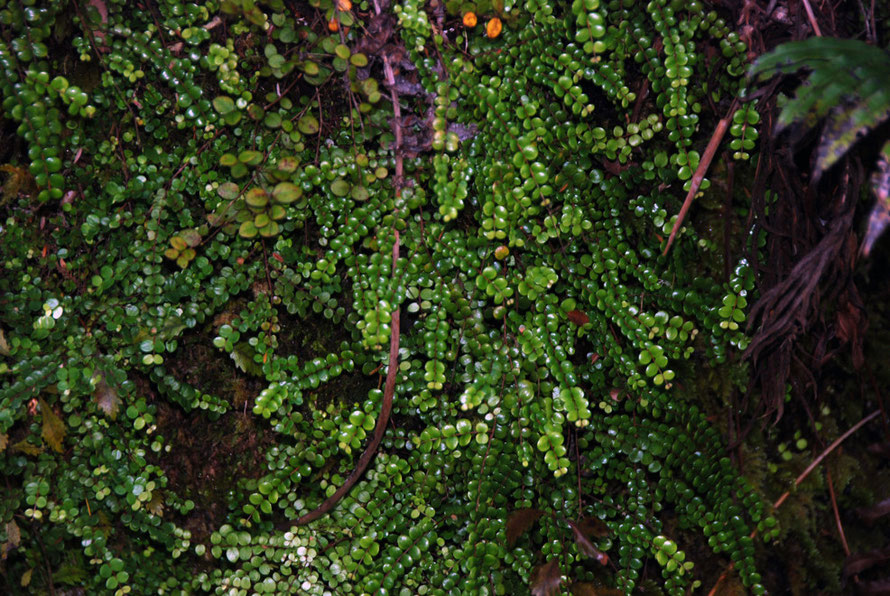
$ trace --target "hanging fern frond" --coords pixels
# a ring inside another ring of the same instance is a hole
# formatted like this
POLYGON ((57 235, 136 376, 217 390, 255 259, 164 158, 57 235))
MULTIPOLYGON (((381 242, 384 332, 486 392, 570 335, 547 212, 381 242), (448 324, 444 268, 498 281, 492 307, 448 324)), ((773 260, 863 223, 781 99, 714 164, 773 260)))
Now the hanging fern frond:
POLYGON ((758 59, 749 72, 750 77, 763 81, 777 74, 790 74, 807 67, 811 72, 797 90, 795 97, 784 106, 779 116, 777 126, 780 130, 800 120, 813 124, 827 116, 828 120, 824 128, 818 149, 814 173, 817 178, 835 163, 863 136, 886 120, 890 114, 890 86, 886 78, 890 70, 890 53, 857 40, 822 38, 812 38, 807 40, 783 44, 758 59))

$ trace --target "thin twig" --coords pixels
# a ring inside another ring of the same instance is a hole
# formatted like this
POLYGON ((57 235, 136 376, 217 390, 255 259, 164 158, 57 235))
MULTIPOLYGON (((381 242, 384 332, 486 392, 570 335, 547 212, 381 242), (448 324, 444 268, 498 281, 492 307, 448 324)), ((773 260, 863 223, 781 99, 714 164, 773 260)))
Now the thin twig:
MULTIPOLYGON (((880 414, 882 410, 878 409, 873 411, 835 440, 795 479, 794 485, 795 489, 827 456, 850 436, 860 429, 860 428, 880 414)), ((727 568, 718 578, 711 590, 708 592, 708 596, 715 596, 718 588, 722 582, 734 568, 734 562, 731 562, 727 568)), ((786 490, 773 505, 773 509, 778 509, 787 499, 791 492, 786 490)), ((751 532, 750 537, 752 538, 756 535, 757 529, 751 532)))
POLYGON ((394 79, 394 75, 390 61, 389 56, 384 53, 384 65, 385 83, 389 87, 393 106, 393 125, 395 137, 395 142, 394 146, 395 154, 395 174, 393 182, 397 193, 399 193, 402 183, 403 172, 402 143, 401 109, 394 79))
MULTIPOLYGON (((795 480, 794 487, 796 487, 835 449, 846 439, 864 425, 882 413, 879 408, 869 414, 828 446, 795 480)), ((773 505, 775 509, 779 508, 790 495, 790 491, 786 491, 773 505)))
POLYGON ((834 490, 832 477, 830 472, 826 467, 826 475, 827 485, 837 528, 842 546, 845 552, 846 557, 850 556, 850 551, 841 520, 834 490))
POLYGON ((696 170, 690 181, 691 185, 668 239, 663 255, 668 253, 676 236, 680 229, 693 200, 698 191, 717 149, 725 134, 737 105, 737 100, 734 100, 726 116, 719 121, 715 129, 696 170))
POLYGON ((808 0, 803 0, 803 4, 805 8, 809 22, 816 36, 822 37, 822 33, 818 24, 811 6, 808 0))

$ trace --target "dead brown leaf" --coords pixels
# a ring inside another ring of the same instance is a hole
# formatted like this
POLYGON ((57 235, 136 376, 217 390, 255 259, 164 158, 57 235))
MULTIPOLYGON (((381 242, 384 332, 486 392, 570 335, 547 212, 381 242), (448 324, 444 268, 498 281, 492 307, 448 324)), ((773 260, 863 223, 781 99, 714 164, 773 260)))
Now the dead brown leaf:
POLYGON ((61 453, 63 450, 63 443, 66 433, 66 429, 63 422, 42 398, 39 401, 42 420, 42 430, 41 435, 50 447, 57 452, 61 453))
POLYGON ((553 559, 535 568, 532 574, 530 588, 533 596, 552 596, 558 593, 563 580, 561 570, 557 561, 553 559))
POLYGON ((609 560, 608 555, 597 548, 588 537, 575 522, 568 520, 568 524, 572 529, 575 541, 580 551, 598 562, 602 565, 607 565, 609 560))
POLYGON ((532 508, 525 508, 514 511, 507 520, 506 527, 506 541, 509 548, 513 547, 518 539, 545 513, 541 510, 532 508))

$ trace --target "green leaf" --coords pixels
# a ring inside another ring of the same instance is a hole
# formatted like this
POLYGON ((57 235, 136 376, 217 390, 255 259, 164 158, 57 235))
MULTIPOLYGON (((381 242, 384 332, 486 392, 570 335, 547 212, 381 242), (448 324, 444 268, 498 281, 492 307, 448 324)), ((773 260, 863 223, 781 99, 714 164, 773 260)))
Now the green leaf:
POLYGON ((220 197, 227 200, 231 200, 236 198, 239 194, 240 189, 236 183, 232 182, 224 182, 218 187, 217 191, 220 197))
POLYGON ((357 201, 365 201, 369 198, 370 194, 368 190, 363 186, 357 185, 352 188, 350 194, 353 199, 357 201))
POLYGON ((239 230, 239 235, 244 238, 252 238, 257 235, 258 231, 252 220, 250 221, 246 221, 241 224, 239 230))
POLYGON ((272 196, 274 201, 281 204, 289 204, 297 200, 301 197, 303 192, 301 188, 290 182, 281 182, 275 186, 272 192, 272 196))
POLYGON ((236 366, 244 372, 252 375, 259 376, 263 376, 262 366, 255 362, 253 357, 255 353, 254 349, 246 342, 238 342, 230 355, 234 361, 236 366))
POLYGON ((263 154, 261 152, 253 150, 245 150, 240 152, 238 156, 238 161, 243 164, 253 166, 257 165, 261 163, 263 158, 263 154))
POLYGON ((312 114, 305 114, 298 122, 298 128, 303 134, 312 135, 319 133, 319 124, 317 119, 312 114))
POLYGON ((342 44, 338 44, 334 49, 334 54, 338 57, 345 60, 350 57, 350 50, 346 45, 342 44))
POLYGON ((250 207, 259 209, 265 207, 268 203, 269 199, 269 195, 264 189, 257 187, 253 187, 246 192, 244 199, 245 203, 250 207))
POLYGON ((333 194, 340 197, 346 196, 350 191, 350 187, 349 183, 341 178, 342 179, 338 179, 331 183, 330 189, 333 194))
POLYGON ((219 114, 224 116, 236 109, 235 102, 230 97, 222 95, 224 96, 217 96, 213 101, 213 107, 219 114))
POLYGON ((275 221, 271 221, 259 230, 260 235, 264 237, 271 237, 277 235, 280 231, 280 225, 275 221))

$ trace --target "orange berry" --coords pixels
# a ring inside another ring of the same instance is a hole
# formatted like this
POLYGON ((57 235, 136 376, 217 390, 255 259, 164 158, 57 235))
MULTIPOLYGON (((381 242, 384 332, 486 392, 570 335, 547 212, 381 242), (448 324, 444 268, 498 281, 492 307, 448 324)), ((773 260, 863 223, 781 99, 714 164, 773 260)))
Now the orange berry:
POLYGON ((330 32, 337 32, 339 28, 339 24, 338 20, 334 17, 327 23, 327 28, 328 28, 330 32))
POLYGON ((486 29, 486 34, 491 38, 495 38, 500 35, 502 29, 502 25, 501 21, 498 17, 494 17, 487 22, 486 29))
POLYGON ((337 7, 339 10, 344 12, 352 10, 352 4, 351 0, 337 0, 337 7))
POLYGON ((465 27, 471 28, 475 27, 478 21, 475 12, 468 12, 463 15, 463 23, 465 27))

